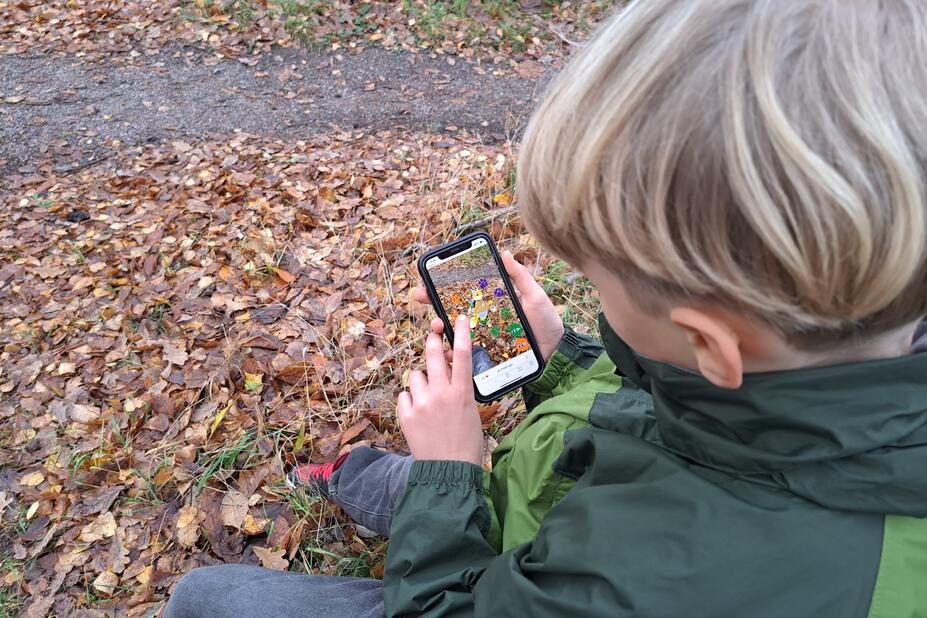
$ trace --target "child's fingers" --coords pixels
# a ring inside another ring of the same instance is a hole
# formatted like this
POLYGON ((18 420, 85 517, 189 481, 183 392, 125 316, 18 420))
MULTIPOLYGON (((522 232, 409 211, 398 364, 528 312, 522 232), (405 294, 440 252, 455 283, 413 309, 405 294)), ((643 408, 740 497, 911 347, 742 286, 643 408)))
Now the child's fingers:
POLYGON ((413 289, 413 299, 418 302, 422 304, 430 304, 430 300, 428 296, 427 291, 424 287, 418 286, 413 289))
POLYGON ((402 391, 397 398, 397 415, 401 425, 405 419, 407 419, 412 412, 413 408, 411 395, 406 391, 402 391))
POLYGON ((503 263, 508 273, 521 295, 526 296, 534 295, 539 291, 543 293, 543 289, 537 282, 525 266, 518 262, 510 252, 506 250, 502 255, 503 263))
POLYGON ((470 328, 469 319, 465 316, 459 316, 454 326, 455 332, 453 351, 452 384, 460 386, 470 385, 472 378, 472 365, 470 328))
POLYGON ((444 325, 443 321, 439 318, 433 318, 430 323, 431 331, 439 336, 443 334, 444 329, 444 325))
POLYGON ((429 383, 439 380, 446 384, 450 380, 450 376, 447 363, 443 353, 444 353, 441 336, 432 332, 426 337, 425 352, 425 356, 427 375, 429 383))
POLYGON ((418 369, 411 372, 409 379, 409 391, 413 403, 418 399, 423 397, 427 393, 428 387, 428 382, 424 373, 418 369))

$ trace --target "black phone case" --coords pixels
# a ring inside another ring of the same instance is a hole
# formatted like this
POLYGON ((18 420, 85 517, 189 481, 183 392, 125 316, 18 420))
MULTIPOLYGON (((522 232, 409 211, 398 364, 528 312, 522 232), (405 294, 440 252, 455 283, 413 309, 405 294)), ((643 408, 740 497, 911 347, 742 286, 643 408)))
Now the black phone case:
POLYGON ((476 232, 451 242, 429 250, 419 257, 418 262, 419 273, 425 285, 431 303, 439 317, 444 322, 445 334, 453 347, 453 328, 425 266, 428 259, 453 252, 462 245, 467 245, 477 238, 486 239, 507 291, 524 330, 525 335, 538 362, 538 369, 533 373, 486 396, 481 396, 474 382, 474 394, 477 401, 483 403, 491 402, 512 391, 538 378, 543 372, 545 363, 539 351, 535 338, 518 299, 508 274, 505 269, 498 251, 491 237, 486 232, 476 232))

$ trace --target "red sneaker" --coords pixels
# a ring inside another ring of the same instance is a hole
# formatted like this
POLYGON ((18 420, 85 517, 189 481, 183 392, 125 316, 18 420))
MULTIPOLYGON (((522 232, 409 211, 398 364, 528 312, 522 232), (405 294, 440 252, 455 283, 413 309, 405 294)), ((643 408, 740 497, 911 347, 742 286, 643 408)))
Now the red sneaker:
POLYGON ((302 489, 310 494, 328 498, 328 482, 333 474, 350 454, 345 452, 334 461, 326 463, 308 463, 299 465, 290 470, 286 476, 286 484, 293 489, 302 489))

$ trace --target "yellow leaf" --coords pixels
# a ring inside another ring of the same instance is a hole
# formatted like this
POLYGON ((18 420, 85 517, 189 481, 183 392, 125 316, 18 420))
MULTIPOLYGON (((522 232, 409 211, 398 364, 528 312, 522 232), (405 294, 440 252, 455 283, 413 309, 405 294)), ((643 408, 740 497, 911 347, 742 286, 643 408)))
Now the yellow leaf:
POLYGON ((244 386, 247 391, 252 392, 260 392, 263 384, 263 374, 257 373, 251 373, 245 372, 245 381, 244 386))
POLYGON ((147 585, 150 580, 153 571, 153 567, 151 565, 147 565, 136 577, 138 582, 143 585, 147 585))
POLYGON ((501 193, 495 196, 493 200, 497 205, 508 206, 511 202, 511 197, 506 193, 501 193))
POLYGON ((295 440, 293 451, 301 451, 303 447, 305 440, 305 423, 300 428, 296 441, 295 440))
MULTIPOLYGON (((220 425, 224 417, 227 412, 232 406, 235 402, 229 402, 223 409, 218 412, 210 428, 209 433, 209 437, 213 436, 212 435, 220 425)), ((247 382, 246 387, 247 389, 247 382)))
POLYGON ((26 514, 26 519, 29 520, 34 516, 37 511, 39 506, 39 502, 36 502, 31 505, 26 514))
POLYGON ((45 479, 44 475, 39 472, 33 472, 26 475, 20 480, 20 484, 24 486, 33 487, 38 485, 42 483, 45 479))
POLYGON ((264 518, 256 519, 251 514, 247 514, 244 519, 241 528, 247 535, 255 535, 263 533, 268 525, 270 524, 270 519, 264 518))

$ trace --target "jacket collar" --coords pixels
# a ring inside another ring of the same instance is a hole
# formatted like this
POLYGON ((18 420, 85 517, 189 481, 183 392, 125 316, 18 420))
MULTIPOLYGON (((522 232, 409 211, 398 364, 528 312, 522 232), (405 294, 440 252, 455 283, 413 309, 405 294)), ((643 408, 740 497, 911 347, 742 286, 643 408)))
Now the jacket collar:
MULTIPOLYGON (((607 352, 621 374, 651 392, 660 439, 664 446, 682 456, 706 466, 738 475, 775 475, 781 484, 807 498, 834 495, 824 501, 845 508, 847 488, 880 487, 878 494, 893 494, 885 500, 877 496, 865 510, 927 513, 927 396, 927 354, 921 353, 897 358, 788 371, 747 374, 740 390, 719 389, 697 373, 640 356, 627 346, 600 315, 600 329, 607 352), (826 478, 829 489, 819 485, 826 478)), ((852 498, 852 504, 858 506, 859 498, 852 498)))

